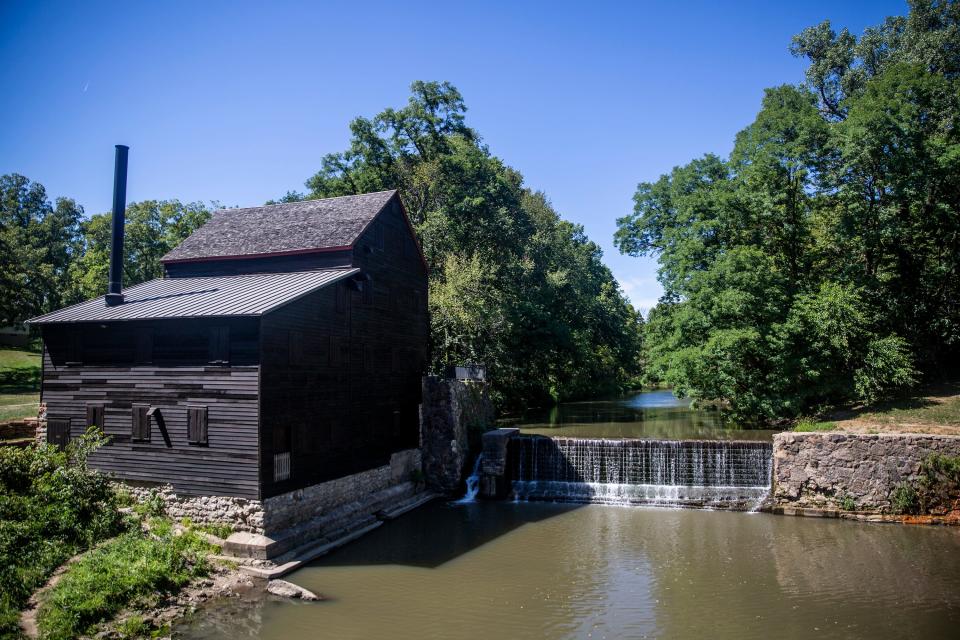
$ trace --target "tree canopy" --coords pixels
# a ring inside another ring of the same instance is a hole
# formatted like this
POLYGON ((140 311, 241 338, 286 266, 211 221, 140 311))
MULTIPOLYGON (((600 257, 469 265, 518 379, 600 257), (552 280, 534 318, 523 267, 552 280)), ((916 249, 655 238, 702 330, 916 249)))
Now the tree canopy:
POLYGON ((958 361, 960 338, 960 3, 914 0, 908 16, 890 18, 857 38, 824 22, 796 35, 790 51, 809 60, 805 83, 767 89, 755 121, 737 135, 733 151, 726 160, 709 154, 637 188, 633 213, 618 220, 615 241, 622 253, 658 256, 665 295, 650 316, 645 339, 650 376, 666 381, 697 400, 726 402, 740 421, 762 422, 812 411, 827 404, 852 400, 872 401, 927 376, 941 375, 958 361))
POLYGON ((306 182, 309 194, 287 193, 283 200, 334 196, 398 188, 429 262, 433 370, 440 370, 446 363, 479 362, 488 365, 497 400, 513 406, 622 390, 640 374, 641 317, 628 303, 608 268, 603 264, 601 249, 587 238, 582 227, 562 220, 543 193, 524 187, 522 174, 491 154, 477 133, 466 125, 464 99, 451 83, 413 82, 408 103, 400 109, 387 108, 372 118, 359 117, 352 122, 349 149, 323 157, 319 171, 306 182))

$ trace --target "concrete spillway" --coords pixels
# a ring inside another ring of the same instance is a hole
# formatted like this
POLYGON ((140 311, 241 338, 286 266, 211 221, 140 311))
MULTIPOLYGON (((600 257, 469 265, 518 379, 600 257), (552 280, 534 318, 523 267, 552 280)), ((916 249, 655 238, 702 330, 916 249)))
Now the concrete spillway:
POLYGON ((521 500, 546 500, 631 505, 651 505, 748 509, 756 508, 771 490, 772 445, 764 442, 724 441, 553 438, 536 436, 519 436, 511 439, 509 446, 510 486, 514 497, 521 500))

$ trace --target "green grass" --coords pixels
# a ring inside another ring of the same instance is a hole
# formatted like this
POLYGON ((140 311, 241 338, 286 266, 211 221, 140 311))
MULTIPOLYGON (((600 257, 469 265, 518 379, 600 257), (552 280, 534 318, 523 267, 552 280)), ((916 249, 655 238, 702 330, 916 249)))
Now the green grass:
POLYGON ((41 365, 41 356, 36 353, 20 350, 0 348, 0 370, 8 369, 34 367, 39 368, 41 365))
POLYGON ((39 392, 41 372, 41 355, 29 351, 10 349, 0 349, 0 421, 36 416, 39 403, 39 392))
POLYGON ((952 396, 936 401, 929 401, 917 400, 911 404, 916 406, 895 406, 883 407, 863 413, 860 418, 881 423, 908 423, 954 425, 960 425, 960 396, 952 396))
POLYGON ((39 404, 39 392, 30 392, 28 393, 9 393, 11 394, 0 393, 0 421, 10 420, 25 417, 36 417, 39 404))
POLYGON ((797 432, 821 432, 832 431, 836 429, 838 425, 834 422, 828 421, 815 421, 809 418, 801 418, 796 423, 793 430, 797 432))
POLYGON ((38 613, 38 626, 42 637, 48 640, 64 640, 91 633, 95 625, 110 619, 117 613, 140 599, 146 599, 151 603, 160 595, 175 592, 195 578, 209 573, 207 555, 216 549, 191 530, 175 536, 170 522, 162 519, 151 520, 150 532, 133 531, 119 536, 90 552, 70 567, 43 600, 38 613))

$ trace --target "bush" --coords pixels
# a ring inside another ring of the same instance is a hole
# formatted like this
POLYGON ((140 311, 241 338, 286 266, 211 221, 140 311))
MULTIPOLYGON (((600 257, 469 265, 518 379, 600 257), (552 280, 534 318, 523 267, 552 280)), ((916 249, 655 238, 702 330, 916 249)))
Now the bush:
POLYGON ((913 485, 907 482, 902 482, 895 487, 890 499, 892 512, 896 514, 907 514, 916 513, 918 506, 918 500, 917 493, 913 485))
POLYGON ((53 570, 68 558, 98 541, 116 534, 123 528, 122 515, 117 511, 114 493, 107 478, 87 468, 87 457, 106 440, 98 431, 92 430, 61 451, 52 445, 23 448, 0 448, 0 636, 17 633, 16 617, 34 589, 42 585, 53 570))
POLYGON ((169 521, 158 519, 150 521, 150 533, 135 531, 128 532, 92 551, 70 567, 43 602, 38 613, 38 625, 43 637, 52 640, 65 640, 86 634, 98 623, 107 620, 134 601, 145 596, 175 592, 194 578, 207 574, 209 568, 206 557, 214 548, 190 530, 176 536, 169 521))

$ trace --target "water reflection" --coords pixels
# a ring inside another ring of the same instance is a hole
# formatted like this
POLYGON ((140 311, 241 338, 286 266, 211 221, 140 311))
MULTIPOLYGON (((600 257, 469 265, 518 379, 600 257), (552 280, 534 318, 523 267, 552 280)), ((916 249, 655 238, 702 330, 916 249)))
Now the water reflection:
POLYGON ((953 637, 960 622, 960 531, 953 529, 872 525, 824 520, 707 511, 536 504, 484 503, 455 507, 435 503, 385 526, 289 577, 293 581, 333 599, 322 603, 283 602, 269 597, 253 604, 229 602, 207 609, 177 632, 187 638, 485 638, 768 638, 846 638, 953 637))
POLYGON ((507 421, 510 425, 518 427, 528 433, 556 436, 594 438, 710 439, 769 440, 775 431, 740 429, 722 420, 718 411, 691 409, 689 399, 677 399, 669 389, 636 393, 628 396, 609 400, 565 403, 547 409, 529 410, 523 415, 507 421))

